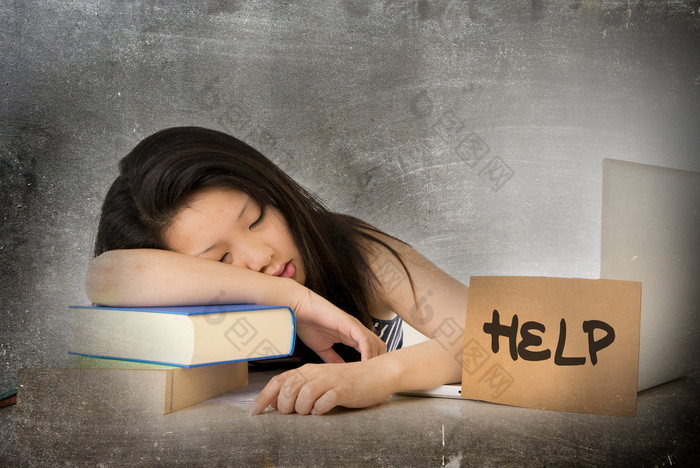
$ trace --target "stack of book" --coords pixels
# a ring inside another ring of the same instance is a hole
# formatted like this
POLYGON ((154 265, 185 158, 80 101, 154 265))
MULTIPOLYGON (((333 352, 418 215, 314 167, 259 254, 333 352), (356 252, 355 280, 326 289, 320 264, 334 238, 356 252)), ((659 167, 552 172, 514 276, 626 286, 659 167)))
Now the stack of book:
POLYGON ((194 307, 152 307, 144 308, 85 306, 71 306, 74 315, 73 342, 70 352, 74 357, 74 367, 58 369, 21 369, 18 381, 18 406, 47 405, 46 394, 61 395, 61 399, 74 398, 77 405, 128 407, 133 410, 166 414, 248 385, 248 361, 285 357, 292 354, 295 340, 295 319, 290 308, 253 305, 212 305, 194 307))

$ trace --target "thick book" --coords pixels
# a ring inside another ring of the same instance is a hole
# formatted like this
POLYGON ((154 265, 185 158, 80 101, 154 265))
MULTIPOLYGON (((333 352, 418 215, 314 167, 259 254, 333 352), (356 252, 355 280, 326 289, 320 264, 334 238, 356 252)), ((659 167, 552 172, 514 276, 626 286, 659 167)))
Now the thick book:
POLYGON ((90 306, 70 306, 74 314, 73 343, 69 353, 77 355, 160 364, 189 368, 206 365, 284 357, 293 354, 295 339, 295 319, 291 308, 242 304, 181 307, 145 307, 141 308, 90 306))
POLYGON ((168 366, 98 358, 76 357, 72 368, 35 368, 19 369, 17 407, 30 411, 59 405, 78 408, 84 411, 107 411, 167 414, 248 385, 248 370, 246 361, 198 367, 189 369, 175 366, 168 366))

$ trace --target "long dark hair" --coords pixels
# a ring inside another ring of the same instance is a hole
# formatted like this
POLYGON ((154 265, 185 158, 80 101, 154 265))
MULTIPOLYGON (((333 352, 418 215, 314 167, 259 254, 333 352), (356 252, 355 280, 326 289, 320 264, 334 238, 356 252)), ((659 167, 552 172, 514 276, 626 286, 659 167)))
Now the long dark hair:
MULTIPOLYGON (((369 306, 372 297, 377 291, 377 280, 369 266, 360 239, 366 239, 384 246, 404 265, 397 252, 373 234, 381 232, 354 217, 331 212, 314 196, 297 183, 257 150, 232 136, 217 131, 195 127, 176 127, 160 131, 144 139, 119 162, 120 173, 110 188, 103 203, 94 250, 95 257, 108 250, 143 248, 167 249, 162 236, 178 212, 201 190, 211 187, 226 187, 242 191, 261 205, 277 208, 284 217, 304 263, 309 288, 372 328, 369 306)), ((350 348, 341 346, 336 348, 345 360, 356 360, 359 355, 350 348)))

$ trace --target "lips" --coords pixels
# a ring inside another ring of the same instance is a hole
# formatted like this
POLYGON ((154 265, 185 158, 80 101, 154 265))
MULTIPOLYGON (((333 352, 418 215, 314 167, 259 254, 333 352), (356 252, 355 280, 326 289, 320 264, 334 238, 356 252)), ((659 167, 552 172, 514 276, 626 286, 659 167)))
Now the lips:
POLYGON ((296 266, 291 261, 287 263, 281 268, 281 269, 274 273, 274 277, 275 276, 286 278, 290 278, 293 277, 296 272, 296 266))
POLYGON ((293 277, 296 272, 296 266, 291 261, 286 264, 282 273, 281 276, 285 278, 289 278, 293 277))

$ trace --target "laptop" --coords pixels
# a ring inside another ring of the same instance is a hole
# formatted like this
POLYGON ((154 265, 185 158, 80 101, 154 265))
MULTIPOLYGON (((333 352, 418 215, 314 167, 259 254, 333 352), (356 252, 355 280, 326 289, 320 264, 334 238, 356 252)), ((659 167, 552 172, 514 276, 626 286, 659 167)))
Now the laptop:
POLYGON ((640 335, 639 391, 683 376, 698 369, 700 348, 700 173, 609 159, 603 160, 603 183, 601 261, 601 278, 638 281, 642 282, 642 297, 640 335))
MULTIPOLYGON (((603 162, 602 229, 601 246, 601 278, 642 282, 642 293, 638 392, 700 370, 700 173, 605 158, 603 162)), ((461 385, 454 384, 421 391, 401 392, 400 395, 451 398, 460 398, 461 385)))

